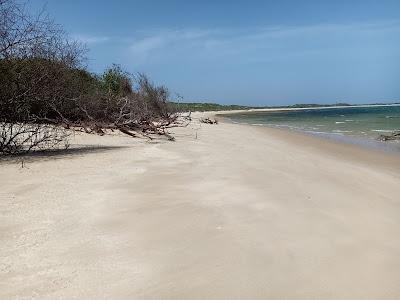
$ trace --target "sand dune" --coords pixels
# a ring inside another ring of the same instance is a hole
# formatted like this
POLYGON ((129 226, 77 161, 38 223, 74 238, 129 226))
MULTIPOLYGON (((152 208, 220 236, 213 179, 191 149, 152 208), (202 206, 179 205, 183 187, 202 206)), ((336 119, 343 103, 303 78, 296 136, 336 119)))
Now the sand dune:
POLYGON ((200 125, 196 120, 190 127, 174 129, 177 141, 152 143, 121 136, 76 135, 74 142, 76 148, 65 153, 26 158, 24 169, 18 161, 8 160, 0 161, 0 299, 36 297, 40 299, 64 298, 109 299, 167 298, 182 299, 400 299, 400 155, 384 154, 285 131, 225 123, 217 125, 200 125))

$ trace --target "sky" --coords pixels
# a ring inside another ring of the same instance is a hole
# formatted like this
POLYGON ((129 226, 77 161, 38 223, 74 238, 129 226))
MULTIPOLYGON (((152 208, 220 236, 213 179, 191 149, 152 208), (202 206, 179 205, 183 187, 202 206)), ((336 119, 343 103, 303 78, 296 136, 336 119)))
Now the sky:
POLYGON ((64 1, 54 0, 31 0, 29 8, 33 12, 45 7, 54 20, 65 28, 71 37, 85 43, 89 48, 87 66, 90 71, 98 73, 115 63, 132 73, 144 72, 156 83, 165 85, 170 89, 172 97, 179 95, 186 101, 215 102, 225 104, 262 105, 285 105, 297 103, 367 103, 400 101, 400 0, 280 0, 272 1, 196 0, 143 1, 75 0, 64 1))

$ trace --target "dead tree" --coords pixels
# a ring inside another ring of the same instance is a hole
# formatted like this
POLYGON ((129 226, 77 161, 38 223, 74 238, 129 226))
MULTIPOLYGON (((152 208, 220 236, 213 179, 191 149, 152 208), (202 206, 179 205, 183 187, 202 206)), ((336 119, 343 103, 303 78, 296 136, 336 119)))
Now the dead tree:
POLYGON ((208 118, 201 118, 200 121, 201 123, 210 124, 218 124, 218 121, 215 119, 213 120, 207 117, 208 118))
POLYGON ((383 141, 389 141, 400 140, 400 131, 394 131, 392 134, 388 135, 380 135, 378 138, 378 140, 383 141))

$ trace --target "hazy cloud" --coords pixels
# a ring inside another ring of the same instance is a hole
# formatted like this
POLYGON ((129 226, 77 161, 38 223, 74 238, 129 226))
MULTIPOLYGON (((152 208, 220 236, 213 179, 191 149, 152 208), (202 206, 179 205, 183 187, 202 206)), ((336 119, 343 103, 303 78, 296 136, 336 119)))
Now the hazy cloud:
POLYGON ((165 56, 171 57, 175 53, 179 55, 186 50, 187 55, 194 55, 206 52, 208 58, 219 57, 228 57, 234 55, 247 54, 252 56, 252 61, 263 55, 262 50, 275 50, 278 55, 281 48, 294 52, 303 50, 309 52, 322 48, 328 44, 331 39, 337 48, 338 40, 350 40, 355 37, 363 37, 367 39, 370 35, 388 32, 400 32, 400 21, 387 22, 343 24, 325 24, 305 26, 277 27, 260 27, 236 30, 230 28, 210 30, 187 29, 183 30, 162 30, 155 32, 141 33, 133 39, 128 48, 135 64, 142 64, 148 62, 149 58, 161 58, 165 56))
POLYGON ((96 44, 103 43, 110 41, 110 38, 106 36, 94 36, 82 34, 76 34, 71 36, 73 37, 72 38, 88 45, 92 45, 96 44))

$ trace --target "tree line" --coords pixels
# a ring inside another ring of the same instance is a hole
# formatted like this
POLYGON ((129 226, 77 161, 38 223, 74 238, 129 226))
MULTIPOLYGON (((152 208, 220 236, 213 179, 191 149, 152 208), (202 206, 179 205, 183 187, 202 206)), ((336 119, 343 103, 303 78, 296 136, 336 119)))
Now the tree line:
POLYGON ((90 73, 84 66, 86 51, 85 46, 77 41, 71 40, 61 26, 57 24, 43 11, 35 15, 30 14, 24 4, 15 0, 0 0, 0 154, 14 154, 33 150, 53 148, 65 144, 72 129, 91 133, 104 134, 106 130, 118 130, 131 136, 144 136, 150 139, 155 134, 174 139, 165 131, 176 121, 177 116, 169 102, 169 93, 167 87, 154 85, 144 74, 134 76, 124 71, 118 65, 113 65, 100 75, 90 73))

